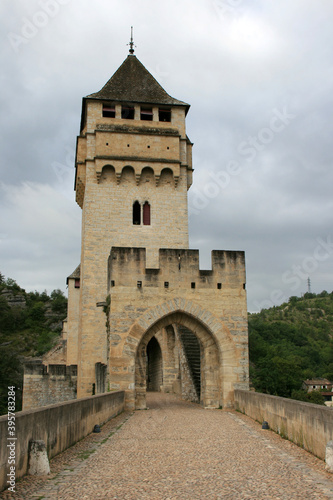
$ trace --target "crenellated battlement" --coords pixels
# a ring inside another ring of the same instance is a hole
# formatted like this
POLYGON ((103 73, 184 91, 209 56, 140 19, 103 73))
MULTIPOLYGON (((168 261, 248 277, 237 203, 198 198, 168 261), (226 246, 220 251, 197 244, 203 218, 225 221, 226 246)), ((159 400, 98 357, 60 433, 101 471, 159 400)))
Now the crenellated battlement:
POLYGON ((25 375, 38 376, 66 377, 77 377, 77 365, 72 365, 68 366, 61 364, 56 364, 44 365, 42 360, 32 360, 24 363, 24 369, 25 375))
POLYGON ((178 288, 198 288, 221 289, 225 287, 232 288, 245 288, 246 279, 245 270, 245 255, 243 251, 212 250, 211 254, 212 270, 200 270, 199 265, 199 250, 179 249, 159 249, 159 267, 152 269, 146 267, 146 249, 131 247, 112 247, 109 259, 108 270, 108 287, 121 286, 178 288))

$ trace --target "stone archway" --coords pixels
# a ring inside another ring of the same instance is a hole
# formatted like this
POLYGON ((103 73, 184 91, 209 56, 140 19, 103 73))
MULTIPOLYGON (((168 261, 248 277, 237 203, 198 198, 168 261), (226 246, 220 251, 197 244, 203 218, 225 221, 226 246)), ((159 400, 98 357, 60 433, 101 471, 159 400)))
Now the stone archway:
POLYGON ((135 409, 146 409, 147 371, 147 348, 151 340, 163 329, 166 333, 171 325, 180 325, 187 328, 193 332, 199 341, 201 348, 201 395, 200 402, 204 408, 218 408, 222 403, 223 397, 221 383, 221 356, 219 350, 218 343, 209 329, 201 320, 183 311, 177 311, 166 315, 158 320, 146 330, 141 339, 136 350, 135 363, 135 409))

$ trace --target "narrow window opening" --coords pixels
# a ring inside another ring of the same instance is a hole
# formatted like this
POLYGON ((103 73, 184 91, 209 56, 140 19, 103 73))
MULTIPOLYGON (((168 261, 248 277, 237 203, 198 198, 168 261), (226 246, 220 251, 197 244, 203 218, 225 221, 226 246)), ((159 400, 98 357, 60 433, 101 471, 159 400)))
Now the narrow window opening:
POLYGON ((135 114, 134 107, 132 106, 122 106, 121 118, 122 117, 124 119, 134 119, 134 112, 135 114))
POLYGON ((92 395, 95 395, 95 387, 96 387, 94 382, 92 385, 92 395))
POLYGON ((191 289, 195 289, 196 287, 196 283, 195 282, 191 282, 191 289))
POLYGON ((113 106, 109 104, 103 104, 103 114, 102 112, 103 117, 106 117, 115 118, 115 106, 113 106))
POLYGON ((218 290, 222 289, 222 283, 217 283, 217 289, 220 289, 218 290))
POLYGON ((135 201, 133 205, 133 224, 136 225, 140 225, 141 223, 141 207, 139 202, 137 201, 135 201))
POLYGON ((171 122, 171 109, 169 108, 159 108, 159 121, 164 122, 171 122))
POLYGON ((138 288, 142 288, 142 281, 137 281, 137 286, 138 288))
POLYGON ((108 144, 110 143, 106 143, 106 146, 110 145, 108 144))
POLYGON ((146 201, 143 206, 143 224, 146 225, 150 225, 151 223, 150 208, 150 204, 146 201))
POLYGON ((246 287, 246 284, 244 282, 243 284, 243 288, 245 291, 246 287))
POLYGON ((148 145, 147 147, 149 150, 150 146, 150 145, 148 145))
POLYGON ((113 280, 111 280, 111 287, 114 287, 115 285, 115 281, 113 280))
POLYGON ((140 116, 141 120, 150 121, 154 120, 153 119, 153 112, 152 107, 141 107, 141 111, 140 116))
POLYGON ((164 282, 164 286, 165 288, 169 288, 169 282, 164 282))
POLYGON ((80 279, 75 279, 75 283, 74 284, 75 288, 80 288, 80 279))

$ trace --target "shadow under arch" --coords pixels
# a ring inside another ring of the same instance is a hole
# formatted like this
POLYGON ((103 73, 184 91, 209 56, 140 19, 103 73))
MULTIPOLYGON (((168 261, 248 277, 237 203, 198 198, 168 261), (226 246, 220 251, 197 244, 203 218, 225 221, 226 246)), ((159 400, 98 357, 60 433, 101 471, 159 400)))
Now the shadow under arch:
POLYGON ((159 391, 163 383, 163 358, 161 346, 159 341, 157 337, 153 336, 147 345, 147 372, 146 376, 147 382, 147 391, 159 391))
POLYGON ((99 182, 101 183, 112 182, 116 182, 116 174, 114 166, 109 164, 107 164, 103 166, 99 182))
POLYGON ((201 348, 201 405, 206 408, 216 408, 220 407, 222 400, 221 375, 222 377, 222 357, 220 352, 219 345, 212 331, 198 318, 184 311, 180 311, 170 312, 153 323, 145 332, 138 343, 135 356, 135 409, 146 409, 146 382, 147 376, 146 372, 147 366, 147 346, 150 341, 157 333, 163 329, 167 329, 170 325, 180 325, 185 327, 192 331, 199 341, 201 348))
POLYGON ((141 171, 139 183, 140 184, 150 183, 151 185, 155 185, 155 173, 153 169, 153 168, 146 166, 147 167, 143 167, 141 171))
POLYGON ((122 168, 122 169, 120 177, 120 185, 125 184, 136 184, 136 182, 135 171, 133 167, 129 165, 127 165, 122 168))
POLYGON ((172 169, 168 167, 164 168, 161 171, 159 182, 159 186, 174 186, 174 173, 172 169))

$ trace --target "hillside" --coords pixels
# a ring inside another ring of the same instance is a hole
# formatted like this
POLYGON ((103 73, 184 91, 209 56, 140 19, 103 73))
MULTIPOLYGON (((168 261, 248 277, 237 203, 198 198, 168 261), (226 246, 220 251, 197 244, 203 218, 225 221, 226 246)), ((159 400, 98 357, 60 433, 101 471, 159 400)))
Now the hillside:
POLYGON ((255 314, 249 314, 249 333, 250 375, 251 381, 256 391, 286 397, 301 399, 302 395, 298 392, 301 388, 302 380, 323 377, 333 381, 333 293, 323 292, 317 295, 307 293, 301 298, 293 296, 285 303, 280 306, 265 310, 255 314))
POLYGON ((58 338, 62 328, 62 320, 66 317, 67 309, 67 300, 60 290, 54 290, 49 297, 46 292, 41 293, 35 292, 25 292, 12 278, 5 279, 0 273, 0 414, 7 413, 7 388, 12 385, 16 386, 17 411, 21 410, 21 400, 23 380, 23 369, 22 362, 25 357, 31 357, 40 356, 49 350, 58 338))

